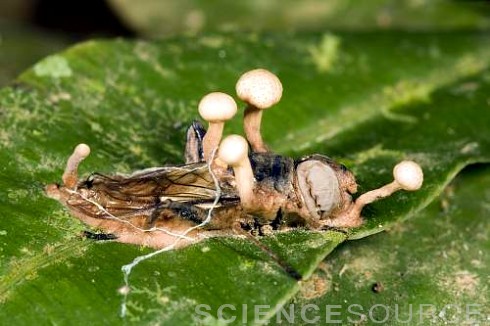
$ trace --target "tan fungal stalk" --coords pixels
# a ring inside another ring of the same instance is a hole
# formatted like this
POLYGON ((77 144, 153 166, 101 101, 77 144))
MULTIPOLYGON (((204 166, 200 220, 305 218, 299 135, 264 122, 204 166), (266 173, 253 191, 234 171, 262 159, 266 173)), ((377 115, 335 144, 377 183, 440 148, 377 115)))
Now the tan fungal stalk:
POLYGON ((260 130, 262 115, 262 111, 274 105, 281 100, 283 88, 281 83, 278 77, 269 71, 264 69, 254 69, 243 74, 239 79, 236 85, 236 91, 239 98, 248 104, 244 114, 244 130, 247 138, 254 152, 267 152, 268 150, 262 139, 260 130))
POLYGON ((218 153, 218 158, 225 163, 233 168, 237 190, 239 194, 242 207, 246 209, 252 208, 254 183, 254 177, 248 154, 248 145, 246 140, 242 137, 238 135, 230 135, 221 142, 218 153))
POLYGON ((353 205, 351 213, 360 216, 361 211, 364 206, 373 202, 391 195, 398 190, 415 191, 421 188, 423 181, 423 172, 420 166, 416 163, 412 161, 402 161, 395 166, 393 170, 394 181, 380 188, 368 192, 360 196, 353 205))
POLYGON ((203 97, 199 103, 198 108, 201 117, 209 123, 209 127, 203 140, 203 148, 204 158, 207 162, 211 155, 212 151, 218 147, 221 140, 225 121, 229 120, 237 113, 237 105, 234 99, 227 94, 219 92, 212 92, 203 97))
POLYGON ((63 182, 66 187, 71 189, 75 188, 78 181, 78 167, 81 162, 90 154, 90 147, 85 144, 80 144, 75 147, 74 151, 68 160, 64 173, 62 177, 63 182))

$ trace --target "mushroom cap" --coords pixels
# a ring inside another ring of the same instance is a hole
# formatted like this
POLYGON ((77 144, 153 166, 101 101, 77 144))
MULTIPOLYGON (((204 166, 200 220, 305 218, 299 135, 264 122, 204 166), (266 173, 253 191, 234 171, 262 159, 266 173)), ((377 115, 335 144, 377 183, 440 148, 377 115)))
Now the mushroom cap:
POLYGON ((87 157, 90 153, 90 148, 87 144, 81 143, 76 146, 74 150, 74 154, 78 157, 82 157, 83 158, 87 157))
POLYGON ((209 122, 216 122, 225 121, 230 119, 236 114, 237 110, 237 105, 234 99, 230 95, 220 92, 213 92, 204 96, 200 101, 198 107, 199 113, 203 119, 209 122))
POLYGON ((412 161, 402 161, 395 166, 393 170, 393 174, 396 182, 400 185, 402 189, 409 191, 414 191, 420 189, 423 183, 423 172, 420 166, 416 163, 412 161))
POLYGON ((233 167, 235 166, 239 166, 244 160, 248 160, 248 144, 246 140, 242 136, 236 135, 231 135, 224 138, 219 147, 218 158, 227 164, 233 167))
POLYGON ((279 102, 282 96, 283 87, 278 77, 268 70, 262 69, 254 69, 243 74, 239 79, 236 85, 236 91, 239 98, 244 101, 260 109, 266 109, 279 102))

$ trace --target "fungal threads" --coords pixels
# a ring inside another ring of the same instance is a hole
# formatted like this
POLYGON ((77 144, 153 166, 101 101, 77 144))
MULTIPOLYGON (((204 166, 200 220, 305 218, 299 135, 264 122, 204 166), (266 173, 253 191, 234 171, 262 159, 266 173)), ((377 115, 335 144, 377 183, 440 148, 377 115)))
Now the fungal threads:
MULTIPOLYGON (((216 195, 211 207, 208 210, 206 219, 200 224, 190 227, 177 237, 173 243, 167 246, 148 254, 136 257, 131 263, 122 266, 121 269, 123 276, 124 284, 118 291, 123 297, 121 302, 120 313, 121 318, 125 318, 127 311, 127 300, 131 290, 129 278, 132 271, 138 264, 162 253, 173 250, 177 246, 178 242, 187 237, 187 235, 194 230, 205 226, 211 222, 213 211, 217 206, 222 195, 222 191, 218 180, 211 167, 210 163, 207 164, 209 173, 213 179, 216 190, 216 195)), ((210 160, 212 160, 216 154, 216 150, 213 150, 210 154, 210 160)))

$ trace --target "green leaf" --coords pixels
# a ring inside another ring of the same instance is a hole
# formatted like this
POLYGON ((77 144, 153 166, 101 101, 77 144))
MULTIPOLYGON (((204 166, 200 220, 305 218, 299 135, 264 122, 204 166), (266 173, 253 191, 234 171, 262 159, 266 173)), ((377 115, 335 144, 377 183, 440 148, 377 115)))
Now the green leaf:
MULTIPOLYGON (((260 66, 276 72, 284 84, 283 101, 264 114, 264 137, 272 148, 283 154, 295 156, 317 152, 331 156, 353 169, 363 192, 391 181, 391 169, 397 161, 407 158, 417 160, 424 168, 426 179, 424 187, 417 193, 399 193, 364 210, 366 221, 363 227, 352 231, 348 237, 358 238, 380 231, 412 215, 430 203, 465 164, 490 160, 490 139, 487 133, 489 123, 490 55, 489 37, 482 33, 413 33, 385 32, 294 35, 210 35, 151 43, 140 41, 95 41, 84 43, 45 59, 19 77, 17 85, 0 90, 0 147, 1 266, 0 297, 3 302, 0 320, 21 323, 120 323, 119 311, 122 298, 117 291, 124 284, 120 267, 151 250, 117 243, 94 244, 77 236, 85 227, 67 214, 58 203, 43 196, 43 185, 60 179, 67 157, 78 142, 91 144, 93 154, 81 165, 82 172, 123 173, 156 165, 181 163, 186 127, 197 116, 196 103, 206 92, 220 90, 233 94, 235 81, 242 72, 260 66)), ((295 281, 253 244, 236 238, 219 238, 177 251, 164 253, 138 265, 130 276, 132 291, 128 296, 129 321, 171 323, 188 323, 199 317, 194 310, 199 303, 209 305, 211 315, 205 322, 216 323, 217 309, 223 304, 235 305, 237 320, 254 317, 253 305, 270 305, 264 311, 269 318, 300 289, 302 284, 295 281)), ((298 230, 264 238, 264 243, 308 278, 319 264, 347 235, 337 232, 318 233, 298 230)), ((241 120, 237 119, 227 126, 227 132, 241 133, 241 120)), ((226 319, 235 313, 226 309, 226 319)))
POLYGON ((327 308, 339 315, 330 315, 331 320, 341 320, 345 325, 349 317, 353 322, 364 318, 369 325, 387 319, 391 325, 424 324, 444 325, 448 323, 482 325, 486 324, 490 315, 489 277, 490 245, 490 222, 488 218, 490 191, 490 170, 488 166, 472 166, 455 179, 442 195, 411 221, 398 225, 387 233, 344 244, 324 261, 320 268, 309 280, 290 304, 294 304, 297 325, 306 323, 300 319, 301 309, 309 304, 318 307, 318 311, 310 310, 305 315, 307 320, 320 316, 319 322, 325 322, 327 308), (378 291, 372 291, 376 284, 378 291))
POLYGON ((160 37, 182 33, 229 31, 317 31, 329 29, 342 30, 357 30, 362 31, 378 29, 437 30, 471 29, 478 28, 483 29, 490 27, 490 19, 487 3, 472 1, 433 0, 429 1, 403 0, 366 0, 362 1, 350 0, 300 0, 236 1, 217 0, 213 1, 187 0, 141 0, 136 2, 129 0, 107 0, 114 10, 127 25, 142 35, 154 37, 160 37))

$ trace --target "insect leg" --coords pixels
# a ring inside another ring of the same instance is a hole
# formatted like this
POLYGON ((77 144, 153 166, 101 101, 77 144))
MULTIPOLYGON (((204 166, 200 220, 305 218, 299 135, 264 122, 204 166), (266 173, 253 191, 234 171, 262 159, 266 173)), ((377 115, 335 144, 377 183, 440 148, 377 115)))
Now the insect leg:
POLYGON ((82 234, 82 236, 88 239, 94 240, 97 241, 105 241, 116 240, 117 238, 117 236, 113 234, 99 233, 95 233, 88 231, 84 231, 82 234))
POLYGON ((169 200, 165 200, 157 205, 155 209, 152 212, 147 218, 146 227, 150 228, 154 226, 161 216, 162 212, 165 210, 170 210, 176 218, 180 218, 186 220, 194 222, 196 224, 200 224, 204 219, 202 212, 198 209, 187 203, 182 203, 169 200))
POLYGON ((331 226, 327 225, 323 225, 321 228, 322 231, 332 231, 339 232, 345 234, 349 233, 346 230, 339 227, 331 226))

